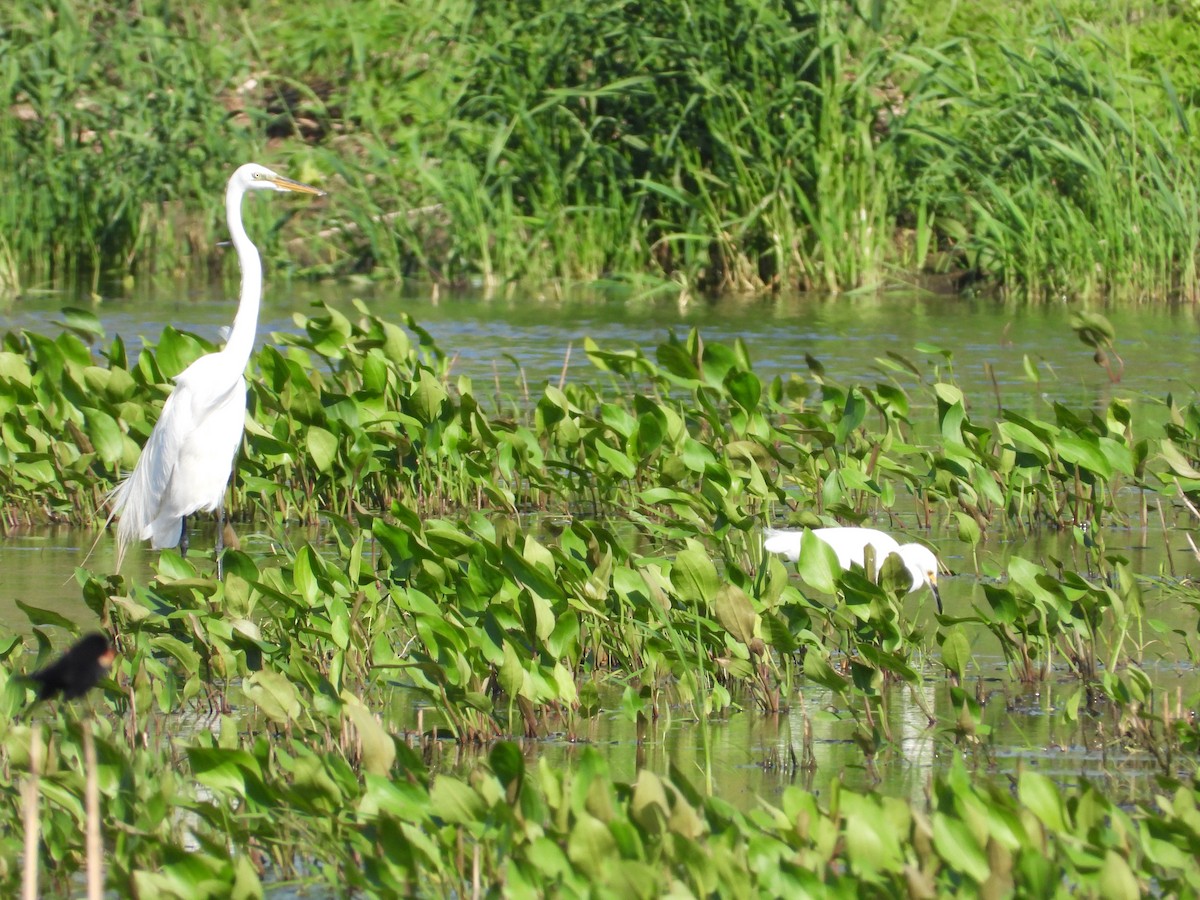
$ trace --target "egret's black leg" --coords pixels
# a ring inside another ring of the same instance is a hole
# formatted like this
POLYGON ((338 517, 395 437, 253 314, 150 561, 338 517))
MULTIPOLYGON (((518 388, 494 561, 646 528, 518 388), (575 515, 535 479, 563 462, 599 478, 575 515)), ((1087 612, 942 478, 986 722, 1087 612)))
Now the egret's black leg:
POLYGON ((188 516, 182 516, 181 527, 181 535, 179 544, 180 556, 186 559, 187 551, 189 546, 188 533, 188 516))
POLYGON ((215 545, 215 554, 217 575, 217 579, 221 581, 222 575, 222 561, 224 545, 223 541, 224 517, 223 505, 218 507, 217 525, 215 545))

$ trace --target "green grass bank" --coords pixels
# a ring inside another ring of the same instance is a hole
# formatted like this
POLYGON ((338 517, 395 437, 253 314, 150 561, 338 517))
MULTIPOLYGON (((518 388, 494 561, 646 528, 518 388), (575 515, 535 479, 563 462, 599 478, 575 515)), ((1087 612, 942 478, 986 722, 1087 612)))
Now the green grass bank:
POLYGON ((1013 291, 1035 298, 1088 296, 1191 301, 1197 294, 1196 94, 1200 87, 1200 19, 1193 3, 914 3, 754 0, 741 4, 518 0, 510 4, 245 0, 197 3, 14 0, 0 18, 0 291, 76 280, 99 285, 122 279, 226 270, 220 188, 234 165, 253 158, 329 188, 332 196, 316 210, 251 210, 251 230, 270 257, 307 275, 412 279, 453 285, 644 278, 710 291, 845 290, 904 282, 1013 291))

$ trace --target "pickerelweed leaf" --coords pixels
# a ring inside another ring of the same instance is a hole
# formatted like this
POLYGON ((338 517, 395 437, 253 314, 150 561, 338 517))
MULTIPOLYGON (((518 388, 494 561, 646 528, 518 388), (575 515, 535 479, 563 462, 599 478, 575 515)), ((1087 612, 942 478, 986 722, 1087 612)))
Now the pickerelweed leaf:
POLYGON ((809 530, 805 529, 801 539, 801 546, 797 567, 802 578, 814 588, 824 593, 833 594, 837 589, 835 574, 839 569, 836 555, 832 547, 813 536, 809 530))
POLYGON ((572 862, 591 877, 598 878, 615 855, 616 843, 610 830, 602 821, 587 812, 581 812, 576 818, 567 840, 567 853, 572 862))
POLYGON ((1018 779, 1018 796, 1022 805, 1029 810, 1053 833, 1061 833, 1067 826, 1065 811, 1062 797, 1058 789, 1050 779, 1039 773, 1023 770, 1018 779))
POLYGON ((77 629, 74 622, 57 612, 33 606, 18 599, 14 602, 25 614, 32 626, 52 626, 61 627, 69 632, 73 632, 77 629))
POLYGON ((1064 433, 1059 435, 1054 447, 1062 460, 1085 468, 1107 479, 1112 477, 1112 467, 1099 446, 1097 438, 1093 435, 1080 435, 1064 433))
POLYGON ((396 758, 396 752, 392 737, 371 711, 362 702, 359 698, 343 690, 341 697, 344 712, 356 728, 362 752, 362 761, 367 772, 374 775, 383 776, 388 774, 396 758))
POLYGON ((676 556, 670 572, 671 583, 680 597, 687 602, 708 604, 715 598, 718 587, 718 580, 716 568, 708 554, 698 547, 689 547, 680 551, 676 556))
POLYGON ((717 590, 714 600, 714 610, 717 620, 735 639, 748 646, 754 640, 758 616, 749 597, 736 585, 724 584, 717 590))
POLYGON ((489 752, 488 759, 491 769, 506 787, 515 785, 519 787, 524 778, 525 770, 524 757, 518 745, 511 741, 497 741, 489 752))
POLYGON ((448 397, 446 389, 433 373, 422 369, 417 383, 414 387, 411 396, 412 412, 420 421, 427 424, 436 420, 440 417, 442 408, 448 397))
POLYGON ((179 662, 184 672, 191 673, 200 671, 200 658, 198 653, 189 645, 170 635, 156 635, 150 639, 150 646, 154 649, 167 653, 179 662))
POLYGON ((320 472, 329 472, 337 456, 338 440, 331 432, 318 426, 313 425, 308 428, 305 435, 305 445, 309 455, 320 472))
POLYGON ((940 857, 949 865, 966 874, 978 884, 985 883, 990 873, 990 866, 987 856, 967 826, 962 820, 951 817, 936 811, 933 815, 933 840, 940 857))
POLYGON ((431 807, 435 816, 448 823, 467 826, 471 825, 481 818, 485 810, 484 802, 477 792, 460 780, 449 775, 439 775, 434 781, 430 794, 431 807))
POLYGON ((963 628, 956 626, 946 632, 942 644, 942 659, 943 665, 961 679, 965 677, 967 666, 971 659, 971 651, 970 642, 963 628))
POLYGON ((1159 444, 1160 452, 1164 460, 1174 473, 1180 477, 1200 480, 1200 471, 1194 467, 1180 451, 1173 441, 1164 438, 1159 444))
POLYGON ((198 341, 194 336, 180 332, 168 324, 160 336, 156 351, 156 360, 164 376, 173 378, 180 374, 193 362, 210 349, 198 341))
POLYGON ((187 751, 191 771, 198 781, 213 791, 228 792, 243 798, 247 792, 247 777, 252 775, 261 779, 262 773, 257 759, 245 750, 226 748, 190 746, 187 751))
POLYGON ((670 813, 670 806, 662 781, 658 776, 646 769, 639 771, 630 802, 631 816, 645 834, 656 835, 665 830, 667 819, 670 813))
POLYGON ((124 436, 116 420, 105 412, 93 409, 87 412, 88 432, 96 452, 105 464, 113 466, 122 461, 124 453, 124 436))
POLYGON ((275 671, 264 669, 248 675, 243 684, 243 691, 248 698, 257 705, 268 718, 277 723, 284 724, 294 719, 301 714, 301 706, 296 689, 286 677, 275 671))

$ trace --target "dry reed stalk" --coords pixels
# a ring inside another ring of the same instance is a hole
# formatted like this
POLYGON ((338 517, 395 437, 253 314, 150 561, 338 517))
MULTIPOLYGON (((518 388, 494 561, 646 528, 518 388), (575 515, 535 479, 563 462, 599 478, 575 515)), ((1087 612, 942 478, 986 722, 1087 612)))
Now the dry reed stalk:
POLYGON ((38 900, 38 853, 40 833, 39 807, 39 776, 42 750, 41 739, 41 728, 39 724, 32 729, 29 754, 30 764, 29 776, 22 789, 24 828, 24 857, 22 887, 22 900, 38 900))
POLYGON ((103 850, 101 838, 98 779, 96 750, 90 722, 85 720, 82 725, 85 763, 86 845, 87 887, 88 900, 101 900, 103 892, 103 850))

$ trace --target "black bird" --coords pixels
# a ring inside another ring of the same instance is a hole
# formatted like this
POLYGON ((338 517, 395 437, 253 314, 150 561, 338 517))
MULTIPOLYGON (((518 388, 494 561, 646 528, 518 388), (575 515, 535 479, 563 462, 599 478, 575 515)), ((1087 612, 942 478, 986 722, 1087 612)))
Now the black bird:
POLYGON ((58 659, 26 677, 39 684, 37 701, 50 700, 60 693, 66 701, 82 696, 99 682, 111 670, 116 654, 107 636, 97 631, 86 635, 73 645, 58 659))

